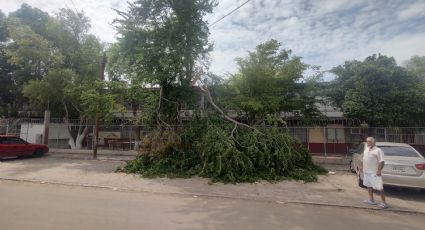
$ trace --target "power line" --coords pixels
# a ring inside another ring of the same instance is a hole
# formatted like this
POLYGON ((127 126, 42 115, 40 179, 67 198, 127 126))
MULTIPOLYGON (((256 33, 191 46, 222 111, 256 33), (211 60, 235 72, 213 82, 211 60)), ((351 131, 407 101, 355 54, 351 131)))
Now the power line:
POLYGON ((236 11, 246 4, 252 0, 248 0, 242 4, 227 14, 223 16, 219 19, 214 22, 210 25, 212 27, 213 26, 222 20, 236 11))

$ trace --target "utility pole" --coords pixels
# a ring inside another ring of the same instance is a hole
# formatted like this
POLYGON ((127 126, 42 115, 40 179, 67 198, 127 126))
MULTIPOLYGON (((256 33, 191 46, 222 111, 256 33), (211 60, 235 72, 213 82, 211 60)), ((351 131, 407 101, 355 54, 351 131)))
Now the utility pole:
MULTIPOLYGON (((97 152, 98 144, 99 130, 100 118, 99 109, 100 105, 100 101, 98 98, 97 105, 96 118, 94 131, 93 146, 93 159, 97 159, 97 152)), ((100 59, 99 66, 100 70, 99 71, 99 79, 100 81, 104 81, 104 72, 107 60, 106 58, 106 54, 104 51, 103 54, 100 59)), ((102 93, 102 89, 103 88, 99 89, 99 97, 100 97, 102 93)))

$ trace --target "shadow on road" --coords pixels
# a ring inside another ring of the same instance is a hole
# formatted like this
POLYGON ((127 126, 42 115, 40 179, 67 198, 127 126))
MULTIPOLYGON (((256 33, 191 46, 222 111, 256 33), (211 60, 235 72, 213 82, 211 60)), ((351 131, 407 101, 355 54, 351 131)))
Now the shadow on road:
POLYGON ((385 194, 389 197, 399 198, 400 199, 412 201, 418 201, 425 202, 425 189, 407 188, 403 187, 389 186, 385 186, 385 194))

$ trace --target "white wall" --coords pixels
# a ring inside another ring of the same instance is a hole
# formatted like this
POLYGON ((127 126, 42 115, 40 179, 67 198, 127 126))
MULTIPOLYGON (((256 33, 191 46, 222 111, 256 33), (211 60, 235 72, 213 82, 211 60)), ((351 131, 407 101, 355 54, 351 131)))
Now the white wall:
POLYGON ((30 143, 36 143, 36 138, 37 134, 42 134, 43 132, 43 124, 36 124, 26 123, 22 123, 21 126, 20 134, 20 138, 24 139, 25 140, 30 143))
POLYGON ((68 127, 64 124, 56 123, 51 123, 49 127, 49 140, 54 139, 69 139, 69 134, 67 128, 68 127))
MULTIPOLYGON (((21 138, 31 143, 36 143, 36 139, 37 135, 42 135, 44 126, 43 124, 22 123, 21 126, 20 134, 20 138, 21 138)), ((49 140, 64 139, 66 140, 69 139, 69 135, 64 124, 52 123, 51 123, 49 127, 49 140)))

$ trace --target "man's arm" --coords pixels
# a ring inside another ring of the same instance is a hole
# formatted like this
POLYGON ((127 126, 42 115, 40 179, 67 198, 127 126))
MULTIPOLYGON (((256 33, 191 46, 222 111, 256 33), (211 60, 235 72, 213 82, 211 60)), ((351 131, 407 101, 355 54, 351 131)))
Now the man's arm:
POLYGON ((378 167, 377 176, 381 176, 382 169, 383 169, 385 164, 384 161, 384 155, 383 151, 379 149, 378 152, 378 156, 377 154, 378 160, 378 167))
POLYGON ((377 174, 377 176, 381 176, 382 170, 384 168, 385 162, 383 161, 381 162, 379 162, 377 174))

